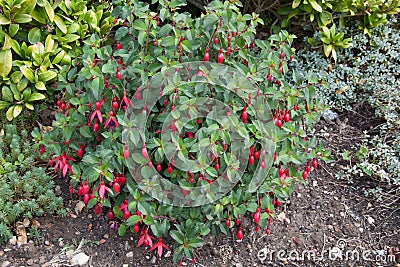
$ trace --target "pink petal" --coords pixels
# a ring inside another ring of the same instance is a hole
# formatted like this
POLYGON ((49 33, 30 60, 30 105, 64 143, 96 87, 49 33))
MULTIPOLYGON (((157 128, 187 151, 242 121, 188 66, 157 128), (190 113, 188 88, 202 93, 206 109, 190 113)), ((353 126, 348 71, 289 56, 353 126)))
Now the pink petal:
POLYGON ((95 112, 96 112, 100 123, 104 122, 103 121, 102 112, 101 114, 100 110, 96 110, 95 112))
POLYGON ((162 255, 163 249, 162 245, 158 244, 158 257, 160 258, 162 255))
POLYGON ((104 186, 100 186, 99 190, 98 191, 100 199, 104 199, 105 190, 104 186))

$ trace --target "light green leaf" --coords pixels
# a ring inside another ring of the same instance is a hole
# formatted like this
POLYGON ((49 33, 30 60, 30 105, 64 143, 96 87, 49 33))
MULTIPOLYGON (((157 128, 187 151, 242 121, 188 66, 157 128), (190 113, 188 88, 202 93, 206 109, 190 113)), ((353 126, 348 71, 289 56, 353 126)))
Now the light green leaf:
POLYGON ((39 90, 46 90, 46 87, 44 83, 45 82, 39 81, 35 83, 35 88, 39 90))
POLYGON ((45 8, 45 9, 50 21, 53 22, 54 20, 55 14, 54 16, 54 11, 51 5, 48 1, 46 1, 45 8))
POLYGON ((30 102, 40 100, 42 100, 46 98, 45 95, 42 94, 37 92, 33 92, 35 93, 32 93, 30 98, 29 101, 30 102))
POLYGON ((67 28, 63 20, 57 15, 54 16, 54 21, 57 26, 61 31, 62 32, 65 34, 67 33, 67 28))
POLYGON ((32 21, 32 19, 31 15, 23 14, 19 14, 14 17, 14 22, 17 23, 27 23, 31 21, 32 21))
POLYGON ((11 48, 12 46, 12 39, 8 34, 4 33, 5 40, 4 41, 3 50, 6 50, 11 48))
POLYGON ((35 82, 35 77, 34 72, 30 68, 25 65, 23 66, 21 66, 20 69, 23 74, 27 79, 33 83, 35 82))
POLYGON ((54 43, 55 43, 53 38, 51 34, 47 36, 45 42, 45 51, 48 52, 52 52, 54 49, 54 43))
POLYGON ((22 111, 23 106, 21 105, 16 105, 14 108, 13 113, 13 117, 16 118, 22 111))
POLYGON ((6 115, 7 120, 12 121, 14 117, 13 118, 14 107, 16 106, 12 106, 7 110, 6 115))
POLYGON ((39 76, 39 81, 41 81, 46 82, 51 80, 55 78, 58 75, 55 72, 51 71, 45 71, 47 72, 40 73, 39 76))
POLYGON ((29 103, 25 103, 26 108, 28 108, 30 110, 34 110, 34 106, 33 105, 29 103))
POLYGON ((8 50, 1 50, 0 53, 0 76, 4 78, 10 73, 12 66, 12 53, 10 49, 6 49, 8 50))
POLYGON ((4 16, 5 15, 0 14, 0 25, 6 25, 10 24, 10 20, 4 16))
POLYGON ((313 8, 315 10, 319 12, 322 12, 323 11, 321 6, 318 4, 316 0, 309 0, 309 2, 313 8))
POLYGON ((292 4, 292 9, 294 9, 298 7, 301 3, 301 0, 294 0, 292 4))

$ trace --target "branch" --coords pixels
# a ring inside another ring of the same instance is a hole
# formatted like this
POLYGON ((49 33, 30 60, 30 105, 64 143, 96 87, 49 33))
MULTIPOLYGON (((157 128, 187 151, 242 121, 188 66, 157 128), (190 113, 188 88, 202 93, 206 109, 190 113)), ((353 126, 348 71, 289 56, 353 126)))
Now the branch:
POLYGON ((206 11, 205 6, 204 8, 205 4, 202 0, 188 0, 189 3, 195 6, 201 10, 204 11, 206 11))

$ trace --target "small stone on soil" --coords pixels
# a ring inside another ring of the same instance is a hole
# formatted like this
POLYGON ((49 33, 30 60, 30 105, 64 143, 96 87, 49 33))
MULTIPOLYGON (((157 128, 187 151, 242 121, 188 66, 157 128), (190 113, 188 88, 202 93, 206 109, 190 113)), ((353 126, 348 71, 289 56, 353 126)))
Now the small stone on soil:
POLYGON ((71 265, 76 266, 83 266, 87 264, 90 258, 89 256, 82 252, 74 256, 71 260, 71 265))
POLYGON ((72 258, 74 254, 74 250, 69 250, 65 252, 65 253, 67 257, 68 258, 72 258))
POLYGON ((1 266, 2 267, 6 267, 10 265, 12 263, 8 261, 4 261, 1 266))
POLYGON ((15 245, 17 244, 17 238, 18 237, 14 236, 9 240, 10 245, 14 246, 15 245))
POLYGON ((56 188, 54 190, 56 195, 58 196, 62 195, 61 187, 58 185, 54 187, 56 188))
POLYGON ((29 266, 33 265, 34 262, 33 259, 29 259, 27 262, 28 267, 29 266))
POLYGON ((50 242, 47 240, 43 243, 47 246, 50 246, 50 242))
POLYGON ((133 256, 133 252, 131 251, 132 252, 128 252, 126 255, 127 258, 132 258, 133 256))

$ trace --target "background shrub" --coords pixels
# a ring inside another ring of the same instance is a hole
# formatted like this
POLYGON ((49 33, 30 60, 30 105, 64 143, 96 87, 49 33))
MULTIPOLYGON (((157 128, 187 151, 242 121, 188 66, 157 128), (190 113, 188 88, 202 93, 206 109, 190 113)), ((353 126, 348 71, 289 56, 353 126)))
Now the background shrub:
POLYGON ((109 29, 113 22, 107 2, 101 2, 101 5, 88 5, 88 1, 76 0, 69 1, 35 0, 0 1, 0 41, 3 45, 0 55, 0 79, 1 91, 0 110, 5 108, 7 120, 11 120, 19 115, 24 108, 34 110, 34 103, 52 95, 53 85, 59 73, 65 73, 69 69, 71 62, 81 54, 81 46, 83 41, 94 32, 103 35, 109 32, 109 29))
POLYGON ((369 37, 358 31, 356 27, 347 27, 347 32, 353 36, 353 46, 342 53, 338 58, 337 64, 333 65, 316 51, 301 50, 298 54, 301 60, 297 66, 305 72, 312 71, 317 75, 318 79, 323 81, 325 85, 317 86, 317 93, 329 106, 339 111, 351 110, 354 104, 361 102, 368 103, 375 111, 375 115, 386 120, 385 124, 380 126, 380 135, 365 141, 370 149, 364 152, 359 165, 367 174, 375 176, 380 180, 393 184, 399 184, 399 139, 398 135, 400 120, 400 93, 398 89, 400 85, 399 75, 400 67, 399 55, 400 51, 400 33, 397 20, 394 16, 388 24, 377 28, 373 35, 369 37))

